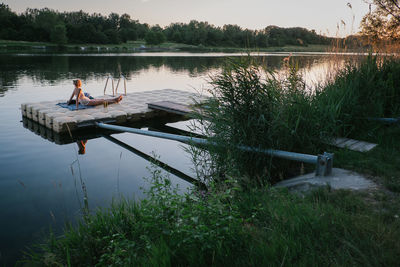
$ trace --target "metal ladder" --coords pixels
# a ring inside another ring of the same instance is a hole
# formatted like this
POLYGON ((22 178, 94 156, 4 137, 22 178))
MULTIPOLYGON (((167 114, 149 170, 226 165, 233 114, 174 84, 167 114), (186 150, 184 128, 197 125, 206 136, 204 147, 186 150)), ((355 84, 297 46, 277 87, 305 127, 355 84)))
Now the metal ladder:
POLYGON ((116 87, 114 87, 114 79, 112 75, 110 74, 109 74, 106 81, 104 89, 104 95, 106 95, 106 91, 108 83, 108 81, 111 79, 112 94, 113 98, 117 93, 117 92, 121 79, 123 79, 124 83, 124 93, 125 97, 127 93, 126 86, 126 79, 124 75, 122 74, 120 74, 120 78, 119 76, 116 87))

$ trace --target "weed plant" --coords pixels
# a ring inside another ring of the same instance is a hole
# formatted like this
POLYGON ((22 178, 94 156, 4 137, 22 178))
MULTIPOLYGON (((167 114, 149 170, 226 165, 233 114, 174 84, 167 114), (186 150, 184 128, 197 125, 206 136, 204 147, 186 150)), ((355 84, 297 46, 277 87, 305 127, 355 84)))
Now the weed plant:
POLYGON ((374 131, 380 126, 375 122, 368 119, 371 118, 396 118, 400 116, 400 61, 390 58, 378 58, 373 56, 369 56, 358 66, 348 64, 344 69, 340 70, 335 79, 322 88, 318 88, 312 104, 322 120, 329 126, 328 130, 338 136, 349 137, 356 137, 370 135, 374 135, 374 131))
POLYGON ((242 191, 235 181, 229 181, 223 186, 213 187, 207 192, 195 191, 179 195, 167 177, 162 177, 160 171, 154 170, 152 180, 152 186, 147 193, 147 199, 137 203, 126 200, 114 202, 110 209, 98 211, 95 215, 91 215, 76 228, 68 227, 62 237, 51 236, 48 242, 41 246, 41 252, 31 253, 25 263, 41 266, 281 266, 288 265, 312 266, 331 265, 344 266, 355 265, 378 266, 394 266, 400 261, 400 242, 400 221, 394 217, 383 216, 363 201, 362 197, 345 191, 332 192, 328 189, 322 189, 304 198, 280 190, 261 188, 242 191))
POLYGON ((329 126, 321 121, 318 114, 314 112, 312 104, 312 94, 307 90, 295 63, 286 63, 287 75, 283 78, 278 78, 276 74, 264 68, 254 58, 246 57, 239 60, 228 62, 223 72, 211 78, 212 89, 210 92, 212 96, 208 103, 204 113, 200 115, 200 128, 209 139, 218 145, 209 148, 217 167, 215 177, 223 175, 242 177, 244 184, 248 184, 251 188, 252 184, 262 185, 269 181, 279 179, 284 176, 294 168, 300 169, 299 164, 290 163, 257 153, 244 152, 239 149, 240 146, 246 146, 258 149, 277 149, 295 152, 312 153, 320 152, 317 147, 326 137, 320 133, 326 133, 329 126))
POLYGON ((335 78, 324 85, 311 90, 305 86, 294 61, 288 58, 285 65, 286 75, 279 77, 274 73, 265 69, 261 63, 250 57, 228 62, 223 72, 211 78, 212 89, 210 91, 212 97, 207 104, 207 109, 199 117, 200 125, 203 132, 210 140, 218 145, 209 148, 214 168, 214 178, 241 177, 242 185, 261 185, 298 174, 301 169, 301 164, 275 159, 260 153, 243 152, 238 147, 246 146, 258 149, 273 149, 312 154, 318 154, 323 152, 332 138, 339 137, 351 137, 356 139, 376 141, 378 129, 383 125, 371 119, 376 118, 400 116, 400 63, 394 59, 380 58, 369 56, 358 65, 349 62, 344 69, 340 70, 335 78))

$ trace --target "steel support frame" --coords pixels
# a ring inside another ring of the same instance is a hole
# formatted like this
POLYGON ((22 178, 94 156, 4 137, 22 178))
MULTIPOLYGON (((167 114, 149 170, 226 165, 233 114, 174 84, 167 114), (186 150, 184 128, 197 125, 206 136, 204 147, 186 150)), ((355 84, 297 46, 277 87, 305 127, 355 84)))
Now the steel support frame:
MULTIPOLYGON (((330 175, 332 171, 333 161, 334 154, 325 152, 317 156, 313 155, 292 152, 270 149, 262 149, 254 148, 246 146, 239 146, 238 148, 243 151, 261 153, 269 155, 273 157, 277 157, 295 161, 303 162, 317 165, 316 166, 316 176, 326 176, 330 175)), ((143 135, 166 139, 177 141, 189 144, 205 146, 203 145, 217 145, 216 143, 209 141, 205 139, 172 134, 152 131, 147 131, 139 129, 121 126, 107 124, 99 122, 96 122, 96 126, 102 128, 116 131, 133 133, 143 135)))

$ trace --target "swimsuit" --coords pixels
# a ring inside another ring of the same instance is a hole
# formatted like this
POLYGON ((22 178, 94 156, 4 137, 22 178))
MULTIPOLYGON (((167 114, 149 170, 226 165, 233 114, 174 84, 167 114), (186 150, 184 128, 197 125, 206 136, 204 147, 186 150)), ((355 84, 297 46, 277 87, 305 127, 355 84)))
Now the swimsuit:
POLYGON ((85 106, 89 104, 90 100, 88 97, 84 96, 83 96, 79 98, 79 102, 83 105, 85 105, 85 106))
POLYGON ((79 102, 80 103, 83 105, 85 105, 85 106, 89 104, 90 100, 89 98, 85 96, 82 90, 80 90, 80 92, 78 96, 79 102))

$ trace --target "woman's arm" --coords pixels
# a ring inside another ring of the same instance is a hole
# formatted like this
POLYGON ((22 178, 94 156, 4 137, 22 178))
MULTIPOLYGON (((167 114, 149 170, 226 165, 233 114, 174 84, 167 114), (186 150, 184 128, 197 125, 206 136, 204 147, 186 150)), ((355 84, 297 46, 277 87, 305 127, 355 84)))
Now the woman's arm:
POLYGON ((72 99, 75 94, 75 89, 74 89, 72 94, 70 98, 67 103, 69 105, 72 99))
POLYGON ((79 107, 79 98, 81 91, 81 87, 80 89, 79 87, 78 92, 76 95, 76 108, 78 111, 79 107))

